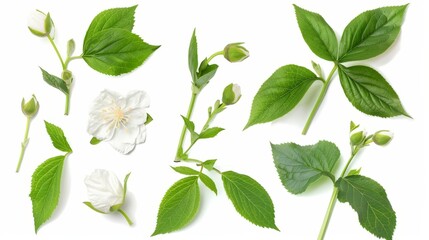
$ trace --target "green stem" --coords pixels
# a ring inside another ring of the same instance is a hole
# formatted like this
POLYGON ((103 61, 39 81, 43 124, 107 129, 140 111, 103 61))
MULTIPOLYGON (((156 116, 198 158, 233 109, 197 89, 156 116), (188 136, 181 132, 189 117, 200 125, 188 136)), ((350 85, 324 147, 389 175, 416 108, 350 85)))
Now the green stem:
POLYGON ((55 43, 50 35, 47 35, 47 39, 48 38, 56 53, 61 63, 61 64, 64 71, 66 69, 66 65, 58 50, 58 49, 55 43))
POLYGON ((82 59, 82 56, 75 56, 71 57, 68 57, 65 62, 65 67, 67 68, 69 63, 74 60, 78 59, 82 59))
POLYGON ((207 59, 207 63, 208 63, 214 58, 217 56, 225 54, 224 53, 223 49, 222 51, 219 51, 213 54, 207 59))
POLYGON ((70 102, 70 92, 69 94, 65 94, 66 98, 65 106, 65 110, 64 115, 68 115, 69 114, 70 102))
POLYGON ((321 92, 309 116, 302 132, 303 135, 306 135, 311 124, 320 106, 323 101, 326 94, 329 86, 332 79, 333 75, 337 69, 337 65, 335 63, 335 65, 328 76, 328 77, 324 82, 324 84, 321 92))
POLYGON ((126 213, 121 209, 118 209, 118 212, 121 213, 126 220, 127 222, 130 226, 134 224, 133 223, 126 213))
POLYGON ((29 139, 28 138, 30 125, 31 121, 31 117, 27 117, 26 126, 26 128, 23 142, 21 144, 21 151, 18 163, 16 169, 16 173, 18 173, 20 169, 21 164, 23 159, 25 150, 28 144, 29 139))
MULTIPOLYGON (((183 152, 183 144, 186 133, 186 126, 184 123, 183 126, 182 131, 180 136, 178 145, 176 153, 176 157, 175 162, 180 162, 181 158, 180 160, 181 148, 183 152)), ((190 119, 191 116, 193 111, 198 94, 196 93, 192 93, 192 95, 188 109, 186 117, 188 119, 190 119)))
MULTIPOLYGON (((334 184, 334 188, 331 197, 325 216, 317 239, 319 240, 323 240, 327 230, 336 202, 338 193, 338 189, 334 184)), ((340 178, 344 177, 347 171, 347 170, 357 153, 360 149, 359 147, 356 147, 352 153, 352 154, 342 172, 340 176, 340 178)))

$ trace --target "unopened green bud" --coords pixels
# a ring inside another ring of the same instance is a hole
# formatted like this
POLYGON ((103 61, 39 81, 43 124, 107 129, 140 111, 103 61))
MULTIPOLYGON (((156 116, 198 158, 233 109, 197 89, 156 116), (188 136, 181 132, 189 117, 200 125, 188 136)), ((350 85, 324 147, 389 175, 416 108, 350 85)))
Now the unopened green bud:
POLYGON ((225 105, 231 105, 236 103, 241 97, 241 89, 239 85, 230 83, 227 87, 226 86, 223 92, 222 101, 225 105))
POLYGON ((391 141, 393 137, 393 133, 387 130, 382 130, 377 132, 373 135, 372 139, 375 144, 382 146, 386 145, 391 141))
POLYGON ((230 43, 232 44, 228 44, 224 49, 224 57, 230 62, 240 62, 244 60, 249 57, 249 51, 245 48, 242 46, 240 46, 244 43, 230 43))
POLYGON ((32 33, 37 36, 41 37, 45 37, 49 35, 53 36, 55 31, 54 29, 54 25, 49 13, 47 14, 43 13, 42 11, 37 10, 31 14, 28 20, 28 27, 31 32, 32 33))
POLYGON ((30 117, 34 117, 37 113, 39 108, 39 104, 35 96, 33 95, 31 99, 27 102, 26 103, 24 98, 23 97, 21 104, 21 109, 25 116, 30 117))
POLYGON ((61 76, 63 80, 67 85, 68 86, 70 86, 73 80, 73 76, 72 72, 68 70, 65 70, 63 71, 61 76))
POLYGON ((355 146, 360 144, 364 141, 366 136, 366 132, 362 129, 358 128, 355 128, 355 129, 351 131, 350 136, 350 142, 352 146, 355 146))

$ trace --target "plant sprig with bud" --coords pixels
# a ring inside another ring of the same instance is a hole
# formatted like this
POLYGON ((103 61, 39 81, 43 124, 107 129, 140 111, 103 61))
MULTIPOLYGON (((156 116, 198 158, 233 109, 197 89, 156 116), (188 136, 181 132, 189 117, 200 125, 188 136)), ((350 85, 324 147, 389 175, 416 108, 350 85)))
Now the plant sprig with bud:
POLYGON ((116 76, 130 72, 140 66, 160 46, 153 46, 146 43, 137 35, 132 32, 134 25, 134 18, 136 6, 126 8, 115 8, 106 10, 97 15, 92 21, 86 32, 83 44, 82 54, 78 55, 74 55, 75 47, 75 42, 71 38, 67 43, 67 50, 65 58, 61 54, 55 42, 55 27, 50 14, 46 14, 38 10, 34 12, 29 19, 28 27, 31 33, 39 37, 47 38, 51 44, 61 64, 62 69, 61 78, 51 74, 41 68, 43 78, 48 84, 64 93, 66 97, 66 101, 64 114, 69 115, 70 98, 73 81, 73 74, 68 67, 71 61, 79 59, 83 59, 90 67, 99 72, 104 74, 116 76))
POLYGON ((39 104, 34 94, 31 98, 27 103, 23 97, 21 104, 21 109, 27 120, 26 123, 26 127, 23 141, 21 144, 21 150, 16 170, 17 174, 19 172, 22 162, 26 148, 29 142, 29 138, 28 138, 30 127, 31 122, 32 120, 36 115, 39 109, 39 104))
POLYGON ((367 135, 365 130, 351 121, 350 128, 350 137, 351 155, 338 178, 335 177, 335 168, 340 157, 340 152, 336 145, 327 141, 319 141, 316 145, 302 146, 294 143, 276 144, 272 144, 272 152, 275 165, 281 181, 285 188, 290 192, 294 194, 299 194, 307 190, 308 186, 319 179, 323 176, 327 177, 332 181, 334 188, 317 240, 323 240, 324 238, 337 200, 343 203, 348 202, 353 209, 357 212, 361 226, 377 237, 391 240, 393 235, 396 224, 396 215, 388 199, 384 188, 374 180, 359 174, 362 169, 349 169, 358 152, 374 143, 381 146, 388 144, 392 138, 392 132, 385 130, 378 131, 373 134, 367 135))
POLYGON ((306 10, 294 5, 298 24, 303 38, 313 53, 322 59, 332 62, 333 66, 326 78, 319 64, 312 62, 314 72, 304 67, 290 64, 280 67, 265 81, 255 96, 252 105, 251 113, 245 128, 258 124, 272 121, 279 118, 288 113, 298 104, 312 85, 316 82, 321 82, 321 89, 318 97, 303 129, 302 134, 306 134, 314 118, 326 95, 331 82, 337 72, 345 95, 354 107, 365 114, 384 118, 402 115, 409 117, 402 105, 398 95, 381 74, 369 66, 358 65, 348 66, 348 62, 371 59, 385 52, 395 41, 400 32, 407 5, 390 7, 384 7, 364 12, 352 20, 345 28, 340 41, 338 41, 336 34, 321 15, 306 10))
POLYGON ((212 159, 203 161, 190 156, 190 151, 199 140, 213 138, 225 129, 218 127, 211 127, 211 124, 217 115, 224 111, 227 107, 238 102, 241 96, 241 88, 235 84, 230 84, 225 87, 222 96, 222 101, 216 100, 213 106, 208 107, 208 117, 201 130, 197 132, 195 123, 191 119, 197 97, 207 85, 214 76, 219 65, 209 63, 216 57, 223 55, 229 62, 240 62, 249 56, 248 51, 239 43, 229 44, 221 51, 217 52, 205 59, 198 65, 197 41, 194 29, 190 44, 188 57, 190 70, 192 78, 192 98, 186 116, 182 116, 184 124, 180 137, 175 162, 196 163, 196 169, 185 166, 172 167, 175 172, 188 176, 173 184, 167 191, 159 207, 156 228, 152 235, 164 234, 178 230, 186 226, 195 218, 200 206, 200 186, 199 181, 210 190, 217 194, 218 189, 214 180, 203 172, 206 171, 220 173, 225 191, 238 213, 254 224, 260 226, 278 230, 274 218, 274 208, 271 198, 263 187, 251 177, 231 171, 221 172, 215 165, 217 159, 212 159), (190 145, 184 148, 184 141, 188 131, 190 135, 190 145))

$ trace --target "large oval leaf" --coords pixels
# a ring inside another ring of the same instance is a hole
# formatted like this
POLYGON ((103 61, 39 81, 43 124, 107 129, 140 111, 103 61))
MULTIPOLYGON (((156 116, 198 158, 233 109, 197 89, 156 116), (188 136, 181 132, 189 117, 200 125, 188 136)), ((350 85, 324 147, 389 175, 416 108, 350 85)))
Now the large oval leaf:
POLYGON ((247 128, 255 124, 272 121, 284 115, 293 109, 298 104, 309 88, 318 78, 315 74, 306 68, 295 65, 286 65, 276 70, 273 74, 261 87, 254 98, 250 117, 245 128, 247 128))
POLYGON ((316 13, 308 11, 299 7, 294 4, 297 19, 300 30, 305 41, 312 51, 319 57, 329 61, 334 61, 337 59, 338 45, 338 41, 336 37, 335 33, 322 16, 316 13))
POLYGON ((366 177, 358 175, 354 175, 338 179, 336 185, 338 188, 338 200, 341 202, 348 202, 351 206, 358 214, 360 225, 379 238, 384 238, 388 240, 392 239, 393 234, 396 224, 396 215, 388 199, 385 191, 383 187, 375 181, 366 177))
POLYGON ((58 204, 60 194, 61 180, 62 173, 65 156, 59 156, 48 159, 40 165, 36 169, 32 176, 31 189, 30 197, 32 201, 35 230, 36 234, 40 226, 50 218, 56 208, 58 204))
POLYGON ((277 226, 275 225, 274 214, 274 207, 271 198, 263 187, 255 180, 248 176, 231 171, 222 172, 222 179, 226 193, 233 204, 238 213, 246 219, 258 226, 270 228, 278 230, 277 226))
POLYGON ((402 6, 388 7, 384 7, 364 12, 351 21, 346 27, 343 33, 340 43, 339 58, 339 62, 362 60, 374 57, 382 53, 390 47, 397 37, 400 31, 407 5, 402 6))
POLYGON ((272 144, 271 147, 275 165, 281 181, 285 188, 290 192, 294 194, 298 194, 304 192, 310 184, 314 182, 324 175, 330 177, 334 182, 333 170, 340 156, 340 152, 334 143, 325 141, 321 141, 314 145, 301 146, 294 143, 288 143, 277 145, 272 144))
POLYGON ((178 181, 169 188, 162 200, 158 213, 156 229, 152 235, 153 236, 160 234, 168 233, 179 229, 190 223, 196 215, 198 211, 200 203, 200 194, 198 182, 198 176, 190 176, 182 179, 178 181))
POLYGON ((146 43, 138 36, 124 29, 111 28, 109 29, 103 30, 96 33, 86 41, 83 47, 83 58, 90 67, 99 72, 110 75, 118 75, 129 72, 140 66, 159 46, 153 46, 146 43))
POLYGON ((367 114, 382 117, 391 117, 401 115, 409 116, 404 109, 397 94, 385 79, 375 70, 369 67, 363 66, 355 66, 347 68, 347 67, 340 65, 339 70, 339 76, 343 90, 350 102, 359 110, 367 114))
POLYGON ((90 25, 87 30, 84 41, 84 44, 97 33, 103 30, 111 28, 118 28, 126 30, 130 32, 132 31, 134 24, 134 16, 137 5, 131 7, 125 8, 114 8, 103 11, 96 16, 92 21, 90 25))

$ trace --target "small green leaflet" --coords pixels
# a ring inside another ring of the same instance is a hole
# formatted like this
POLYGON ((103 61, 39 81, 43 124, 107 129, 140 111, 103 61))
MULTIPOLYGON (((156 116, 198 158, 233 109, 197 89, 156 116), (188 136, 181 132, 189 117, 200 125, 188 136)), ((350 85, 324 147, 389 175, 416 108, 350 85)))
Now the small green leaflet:
POLYGON ((284 115, 293 109, 299 102, 313 83, 319 79, 315 74, 306 68, 295 65, 287 65, 276 70, 270 78, 266 80, 257 93, 253 101, 250 117, 246 126, 245 129, 255 124, 272 121, 284 115))
POLYGON ((383 187, 375 181, 367 177, 357 175, 353 175, 338 179, 336 186, 339 188, 338 197, 339 202, 348 202, 351 206, 358 214, 360 224, 371 233, 380 238, 391 240, 393 235, 396 224, 396 215, 388 199, 385 191, 383 187))
POLYGON ((51 139, 54 146, 54 147, 63 152, 70 153, 72 152, 70 145, 69 145, 62 129, 46 121, 45 122, 46 129, 51 139))
POLYGON ((200 203, 200 192, 198 182, 198 176, 189 176, 178 181, 169 188, 163 198, 159 208, 156 228, 152 236, 168 233, 180 229, 190 223, 196 215, 198 211, 200 203))
POLYGON ((96 145, 100 143, 101 142, 103 141, 96 138, 97 137, 92 137, 90 141, 91 146, 92 145, 96 145))
POLYGON ((203 131, 199 136, 200 139, 204 139, 216 137, 220 132, 224 130, 223 128, 215 127, 211 128, 209 128, 203 131))
POLYGON ((201 181, 205 186, 211 190, 217 195, 217 189, 216 185, 212 179, 208 176, 203 173, 199 173, 199 176, 201 181))
POLYGON ((131 173, 129 173, 125 176, 124 183, 124 194, 122 199, 122 203, 120 204, 115 205, 110 208, 110 211, 116 211, 121 208, 123 204, 125 201, 126 196, 127 192, 127 186, 129 177, 131 173))
POLYGON ((330 61, 334 61, 337 59, 338 43, 335 33, 322 16, 316 13, 311 12, 294 5, 297 19, 303 37, 307 44, 313 52, 318 56, 326 60, 330 61))
POLYGON ((208 160, 204 161, 202 165, 203 165, 203 167, 210 171, 213 170, 215 164, 217 160, 215 159, 211 159, 213 160, 208 160))
POLYGON ((194 83, 197 79, 198 57, 198 52, 196 34, 196 30, 194 29, 191 39, 188 52, 188 61, 189 69, 194 83))
POLYGON ((194 143, 198 140, 200 136, 195 131, 195 126, 194 122, 193 122, 187 118, 183 116, 182 117, 182 118, 184 121, 186 127, 190 133, 191 135, 191 142, 194 143))
POLYGON ((35 229, 36 234, 42 224, 46 222, 51 216, 56 208, 58 204, 60 194, 61 180, 62 173, 65 156, 59 156, 48 159, 36 169, 32 176, 32 180, 30 197, 32 201, 33 209, 33 214, 35 229))
POLYGON ((137 5, 131 7, 125 8, 116 8, 110 9, 103 11, 96 16, 92 21, 86 33, 84 44, 88 41, 88 39, 96 33, 106 29, 113 28, 117 28, 126 30, 130 32, 132 31, 134 24, 134 18, 135 12, 137 5))
POLYGON ((404 109, 397 94, 385 79, 376 71, 370 67, 362 66, 353 66, 348 68, 340 65, 339 74, 340 79, 344 92, 351 103, 359 110, 367 114, 382 117, 391 117, 401 115, 409 116, 404 109))
POLYGON ((379 55, 388 49, 396 39, 400 31, 407 5, 402 6, 388 7, 384 7, 364 12, 351 21, 344 30, 340 43, 339 58, 338 57, 339 62, 355 61, 368 59, 379 55))
POLYGON ((209 83, 209 82, 215 75, 217 71, 218 67, 218 65, 216 64, 209 64, 203 69, 197 73, 197 80, 195 81, 195 85, 201 89, 202 88, 209 83))
POLYGON ((86 34, 83 45, 83 52, 82 57, 89 66, 95 70, 108 75, 118 75, 130 72, 140 66, 159 46, 153 46, 146 43, 137 35, 131 32, 133 28, 135 10, 137 6, 127 8, 115 8, 104 11, 95 17, 89 27, 86 34))
POLYGON ((288 191, 294 194, 298 194, 304 192, 310 184, 314 182, 324 175, 329 177, 334 183, 335 181, 333 170, 341 154, 335 144, 325 141, 319 141, 316 145, 302 146, 292 143, 288 143, 277 145, 272 144, 271 147, 276 169, 283 184, 288 191))
POLYGON ((277 230, 279 230, 275 224, 274 206, 270 197, 264 188, 255 180, 248 176, 231 171, 222 172, 222 179, 225 190, 229 198, 233 204, 237 212, 246 219, 258 226, 270 228, 277 230))
POLYGON ((49 135, 55 148, 68 154, 67 155, 54 157, 47 160, 36 169, 32 176, 32 180, 30 196, 33 207, 33 215, 36 233, 41 225, 49 219, 58 205, 61 185, 61 177, 63 168, 64 160, 72 151, 62 130, 62 129, 46 121, 45 122, 46 128, 49 135))
POLYGON ((191 168, 183 166, 179 166, 177 167, 171 167, 172 169, 178 173, 186 175, 198 175, 201 173, 191 168))
POLYGON ((65 94, 69 94, 69 88, 68 88, 66 83, 60 78, 50 74, 46 71, 44 69, 40 68, 42 72, 42 74, 44 81, 53 87, 59 90, 65 94))

